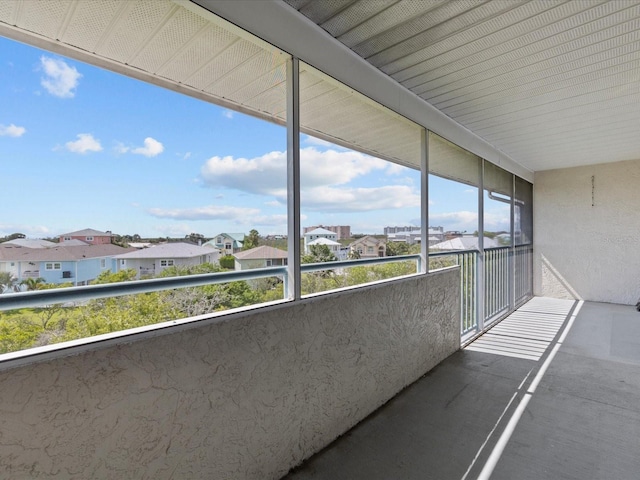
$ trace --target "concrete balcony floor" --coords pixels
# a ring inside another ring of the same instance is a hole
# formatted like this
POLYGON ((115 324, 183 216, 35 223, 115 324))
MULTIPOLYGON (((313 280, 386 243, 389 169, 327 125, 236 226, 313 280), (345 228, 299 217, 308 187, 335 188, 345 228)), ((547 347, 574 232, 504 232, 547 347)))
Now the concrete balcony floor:
MULTIPOLYGON (((496 338, 493 349, 479 343, 457 352, 350 431, 284 478, 288 480, 326 479, 336 480, 489 479, 497 480, 586 479, 640 479, 640 314, 631 306, 535 298, 510 317, 511 321, 534 319, 538 325, 554 326, 555 331, 538 356, 521 353, 539 351, 538 339, 530 338, 504 321, 489 332, 494 337, 503 337, 508 346, 501 351, 496 338)), ((530 329, 534 338, 541 335, 534 325, 530 329)), ((544 337, 550 328, 541 328, 544 337)))

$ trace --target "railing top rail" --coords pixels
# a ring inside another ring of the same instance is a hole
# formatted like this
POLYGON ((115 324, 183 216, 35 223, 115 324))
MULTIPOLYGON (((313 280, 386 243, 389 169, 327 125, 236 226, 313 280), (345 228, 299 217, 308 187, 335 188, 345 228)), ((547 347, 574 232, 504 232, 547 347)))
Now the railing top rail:
POLYGON ((470 249, 468 250, 459 250, 441 251, 437 251, 429 252, 429 257, 433 257, 446 256, 462 254, 471 254, 469 253, 475 254, 479 253, 479 250, 474 249, 470 249))

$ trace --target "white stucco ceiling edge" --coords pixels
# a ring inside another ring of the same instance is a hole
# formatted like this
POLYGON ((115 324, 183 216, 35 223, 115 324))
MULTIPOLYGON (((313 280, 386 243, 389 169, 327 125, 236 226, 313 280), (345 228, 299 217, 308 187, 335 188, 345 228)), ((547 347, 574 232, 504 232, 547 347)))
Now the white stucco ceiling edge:
POLYGON ((476 134, 459 124, 370 64, 318 26, 281 0, 263 0, 258 2, 251 0, 191 0, 195 3, 331 76, 405 117, 483 158, 533 183, 534 172, 502 152, 476 134))

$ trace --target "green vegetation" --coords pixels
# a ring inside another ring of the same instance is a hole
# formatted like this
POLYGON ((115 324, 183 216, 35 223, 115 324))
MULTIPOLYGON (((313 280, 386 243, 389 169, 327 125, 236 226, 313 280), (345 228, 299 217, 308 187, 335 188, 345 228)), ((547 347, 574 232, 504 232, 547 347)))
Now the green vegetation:
POLYGON ((259 246, 260 242, 260 237, 258 231, 254 229, 249 231, 249 235, 245 235, 243 241, 243 246, 242 250, 248 250, 259 246))
POLYGON ((364 266, 357 266, 345 268, 339 273, 333 270, 327 270, 319 272, 302 273, 301 286, 302 294, 304 295, 358 285, 402 276, 416 273, 416 263, 412 261, 403 261, 376 265, 364 266))
POLYGON ((232 270, 235 268, 235 257, 232 255, 225 255, 219 258, 219 263, 220 265, 223 269, 232 270))
MULTIPOLYGON (((238 281, 228 283, 176 289, 164 291, 92 300, 81 305, 51 305, 39 308, 25 309, 0 312, 0 353, 4 353, 133 328, 280 299, 284 296, 282 283, 279 279, 267 278, 250 282, 238 281)), ((221 268, 210 263, 196 266, 182 267, 176 266, 165 269, 160 276, 164 277, 221 272, 221 268)), ((99 284, 133 281, 136 276, 135 270, 128 269, 115 273, 105 271, 92 283, 99 284)), ((57 285, 34 282, 38 288, 64 288, 72 284, 57 285)))
MULTIPOLYGON (((263 278, 254 280, 233 282, 92 300, 76 305, 58 304, 41 307, 0 312, 0 353, 4 353, 129 329, 184 318, 277 300, 284 299, 283 282, 277 278, 263 278)), ((302 294, 308 294, 336 289, 416 273, 415 262, 408 261, 369 266, 357 266, 302 274, 302 294)), ((167 277, 220 272, 226 268, 225 258, 233 260, 231 256, 221 258, 220 265, 206 264, 194 266, 175 266, 165 269, 160 276, 167 277)), ((132 281, 136 279, 136 270, 128 269, 115 273, 107 271, 100 274, 93 283, 102 284, 132 281)), ((303 263, 319 263, 337 260, 327 246, 315 246, 302 259, 303 263)), ((40 277, 23 281, 28 290, 69 287, 73 284, 47 284, 40 277)), ((18 286, 15 278, 5 272, 0 277, 0 282, 12 288, 18 286)))

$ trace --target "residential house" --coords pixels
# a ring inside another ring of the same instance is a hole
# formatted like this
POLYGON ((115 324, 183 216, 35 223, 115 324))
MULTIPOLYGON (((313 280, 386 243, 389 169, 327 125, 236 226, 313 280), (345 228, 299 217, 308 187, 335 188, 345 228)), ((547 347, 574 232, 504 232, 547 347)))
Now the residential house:
POLYGON ((263 245, 234 254, 235 260, 235 270, 244 270, 269 267, 274 266, 283 266, 287 265, 287 251, 272 247, 263 245))
POLYGON ((74 240, 79 240, 88 244, 95 245, 111 244, 112 232, 104 232, 89 228, 81 230, 67 233, 59 235, 59 241, 62 243, 74 240))
MULTIPOLYGON (((412 245, 421 242, 421 228, 417 226, 406 226, 404 227, 385 227, 384 232, 387 237, 388 241, 401 242, 405 242, 412 245)), ((431 245, 445 240, 445 235, 443 227, 439 226, 435 227, 429 227, 428 232, 428 244, 431 245)))
POLYGON ((312 246, 320 245, 325 246, 329 249, 329 251, 335 255, 337 259, 342 260, 346 259, 348 249, 343 247, 339 242, 323 237, 319 237, 305 245, 305 252, 310 253, 312 246))
POLYGON ((53 242, 41 239, 18 238, 4 242, 0 245, 13 245, 25 247, 30 248, 46 248, 56 246, 57 244, 53 242))
MULTIPOLYGON (((479 250, 479 237, 470 235, 468 236, 463 236, 457 237, 434 244, 429 247, 430 250, 448 250, 452 251, 463 250, 479 250)), ((500 243, 499 241, 485 236, 483 240, 483 249, 499 247, 500 243)))
POLYGON ((181 242, 176 243, 167 243, 153 246, 148 248, 138 249, 115 257, 117 262, 116 271, 128 269, 134 269, 137 273, 136 278, 150 277, 158 275, 167 268, 175 266, 192 266, 207 263, 217 263, 220 255, 220 251, 212 246, 199 246, 181 242))
POLYGON ((231 255, 241 250, 242 249, 245 235, 244 233, 220 233, 211 240, 203 244, 202 246, 213 246, 221 251, 222 255, 231 255))
POLYGON ((44 248, 31 248, 4 243, 0 245, 0 271, 9 271, 19 282, 28 278, 43 278, 46 283, 60 284, 69 282, 75 285, 84 285, 88 284, 104 271, 115 271, 115 256, 132 250, 111 244, 105 245, 74 245, 56 244, 52 247, 44 248))
POLYGON ((357 256, 357 258, 373 258, 386 256, 386 241, 373 236, 367 235, 367 236, 357 239, 349 245, 349 253, 353 256, 357 256))
POLYGON ((305 253, 309 253, 309 247, 314 244, 324 244, 328 246, 332 247, 331 250, 337 252, 339 251, 341 245, 337 241, 337 233, 323 228, 315 228, 315 229, 308 231, 304 233, 304 249, 305 253), (328 242, 315 242, 320 239, 330 240, 328 242))
POLYGON ((337 234, 337 240, 351 238, 351 228, 349 225, 331 226, 326 226, 321 225, 317 226, 312 226, 303 228, 303 233, 305 234, 311 231, 319 228, 333 232, 337 234))

